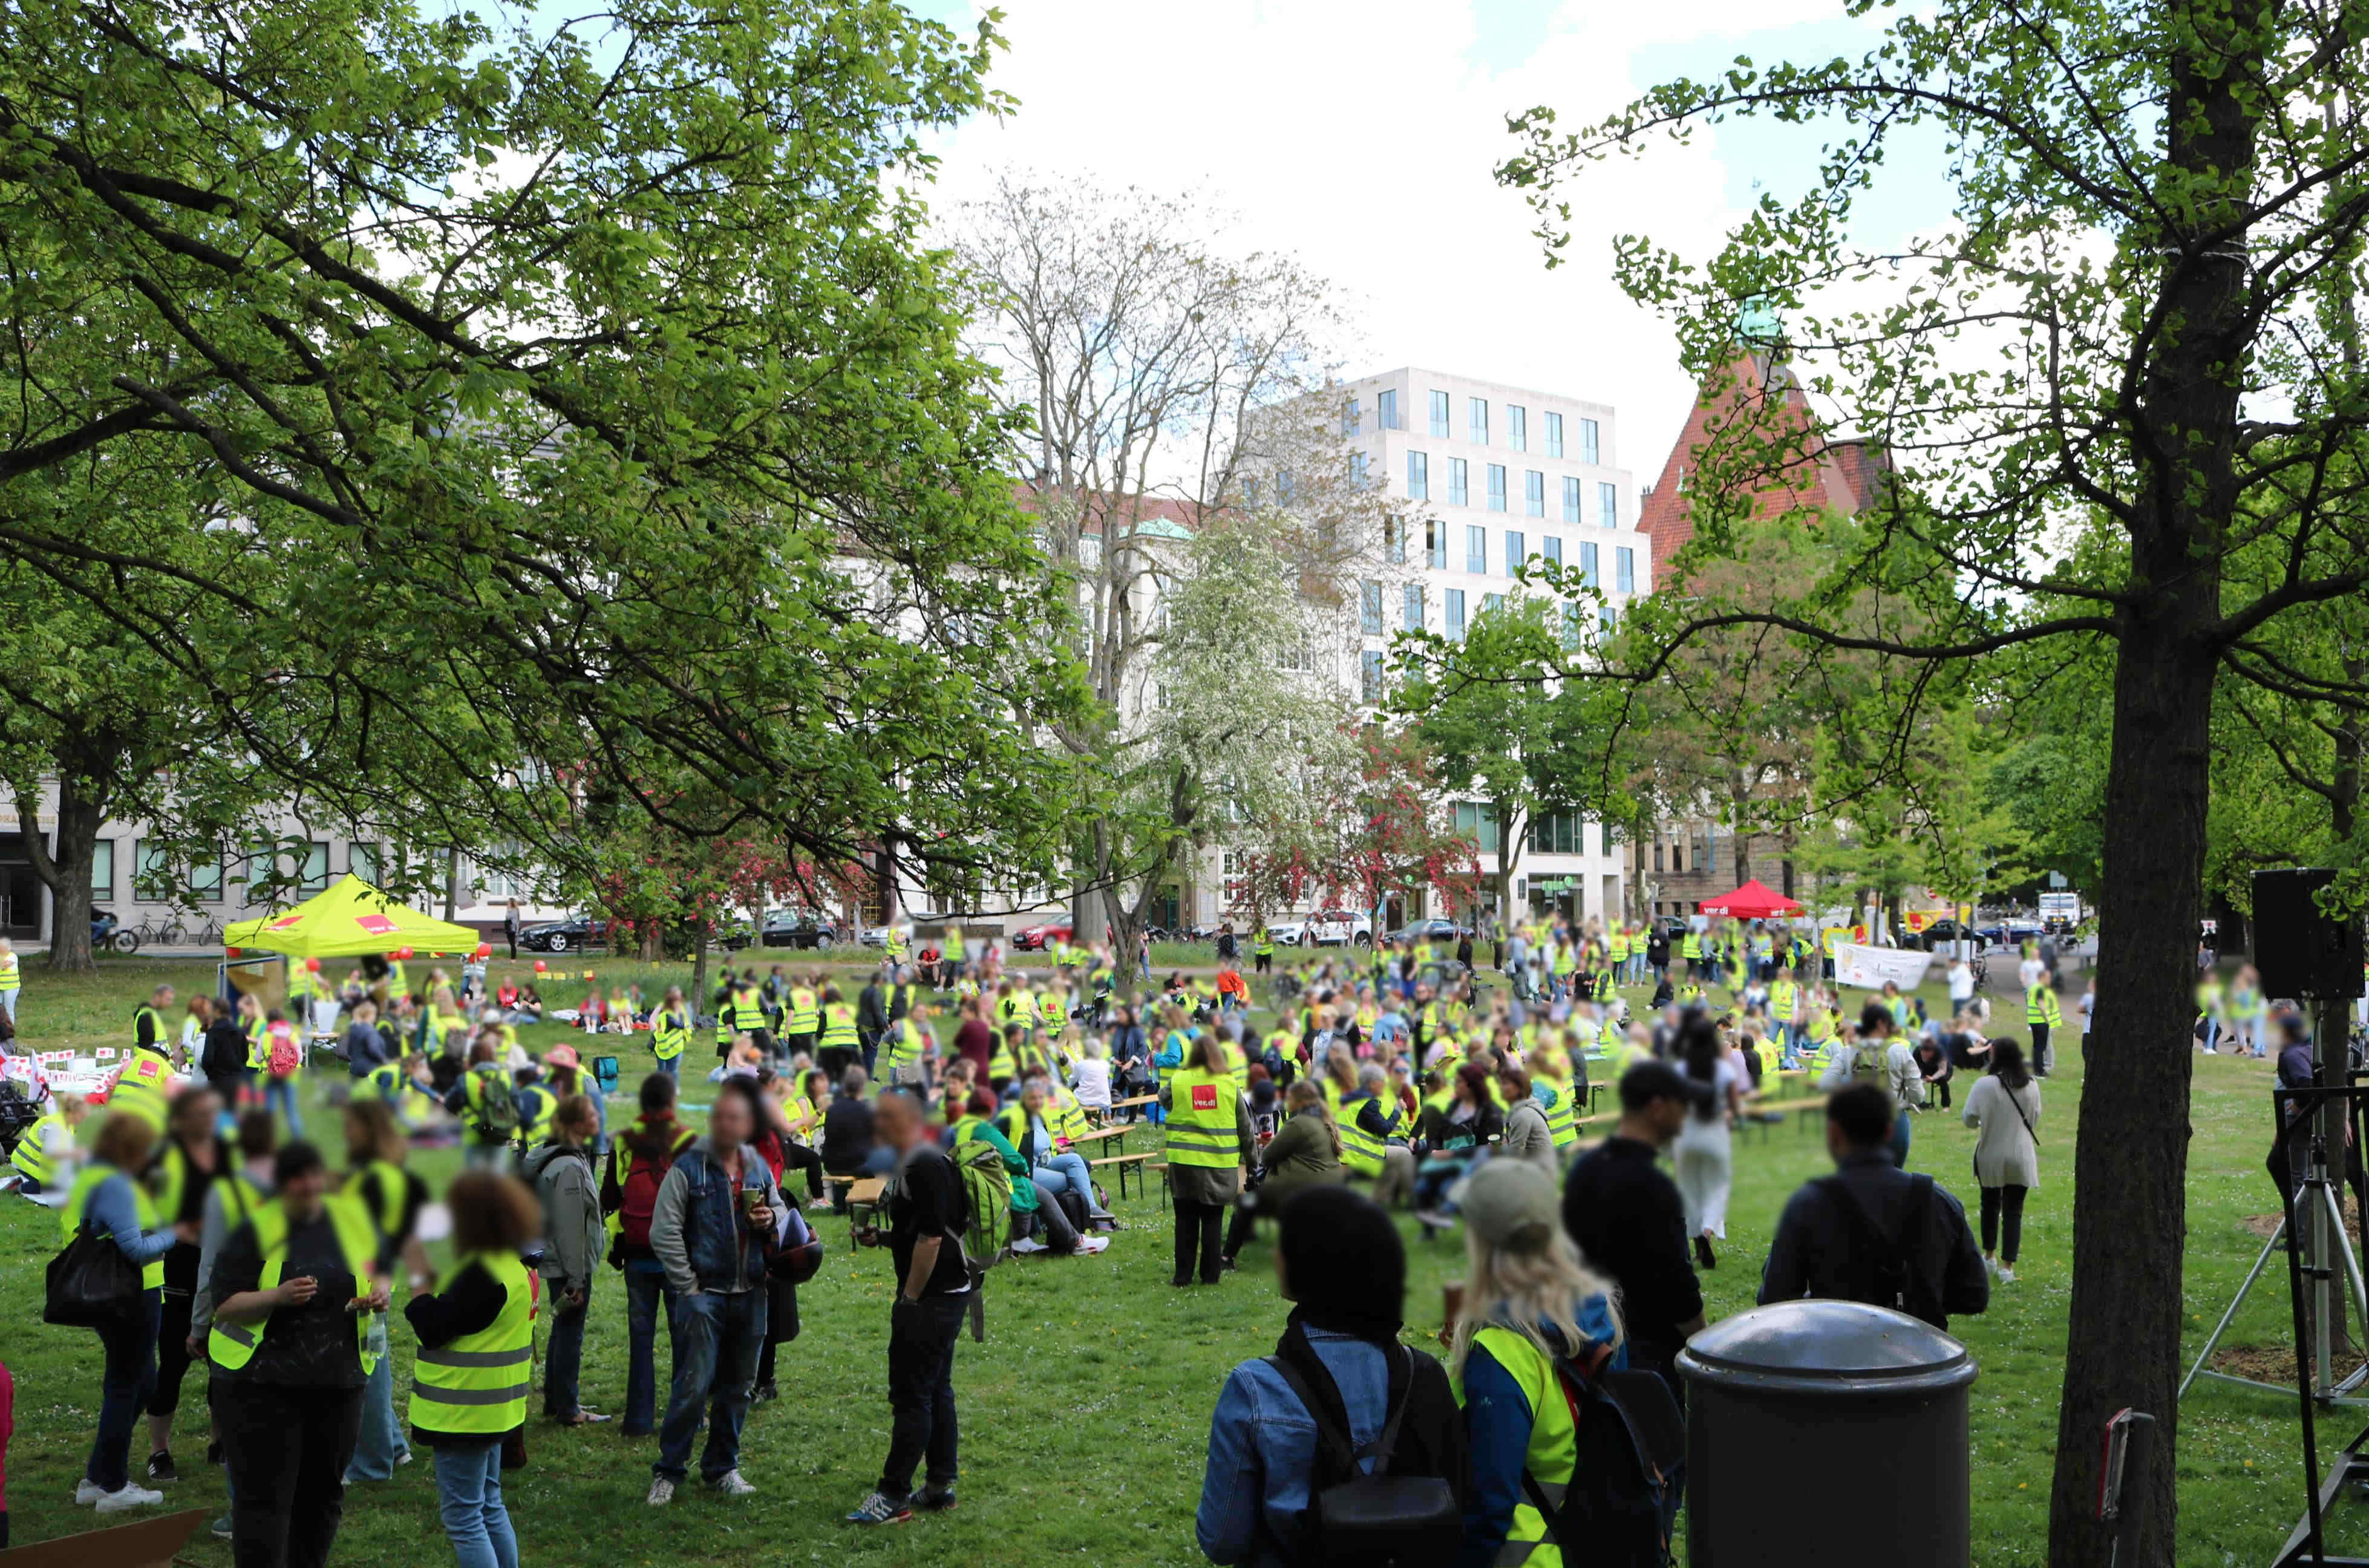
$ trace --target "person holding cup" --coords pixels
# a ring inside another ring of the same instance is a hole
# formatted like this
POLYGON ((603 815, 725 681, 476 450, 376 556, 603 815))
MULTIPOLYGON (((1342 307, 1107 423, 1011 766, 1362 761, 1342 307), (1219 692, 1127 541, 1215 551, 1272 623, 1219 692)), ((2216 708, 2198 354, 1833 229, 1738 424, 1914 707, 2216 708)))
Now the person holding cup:
POLYGON ((707 1436, 699 1464, 706 1484, 729 1497, 755 1492, 738 1469, 739 1442, 767 1326, 766 1255, 785 1236, 789 1215, 771 1169, 750 1145, 758 1131, 750 1095, 718 1093, 710 1112, 708 1135, 692 1142, 675 1161, 655 1198, 649 1240, 677 1304, 672 1322, 673 1379, 647 1504, 666 1505, 687 1475, 691 1444, 707 1410, 707 1436))

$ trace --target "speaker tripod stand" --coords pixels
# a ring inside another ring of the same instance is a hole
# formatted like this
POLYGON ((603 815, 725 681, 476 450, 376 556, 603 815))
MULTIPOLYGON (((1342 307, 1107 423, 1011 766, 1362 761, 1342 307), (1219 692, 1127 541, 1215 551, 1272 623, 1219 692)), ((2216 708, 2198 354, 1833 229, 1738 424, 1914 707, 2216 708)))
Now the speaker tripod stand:
POLYGON ((2334 1325, 2337 1275, 2341 1274, 2356 1321, 2369 1324, 2369 1291, 2353 1242, 2343 1225, 2339 1180, 2326 1169, 2324 1141, 2314 1135, 2311 1160, 2290 1205, 2183 1379, 2177 1397, 2184 1400, 2192 1385, 2202 1377, 2283 1395, 2291 1391, 2286 1386, 2217 1369, 2207 1365, 2274 1254, 2299 1230, 2304 1236, 2300 1271, 2310 1302, 2307 1361, 2315 1400, 2324 1406, 2345 1405, 2369 1406, 2369 1398, 2360 1392, 2369 1382, 2369 1356, 2338 1377, 2334 1325))

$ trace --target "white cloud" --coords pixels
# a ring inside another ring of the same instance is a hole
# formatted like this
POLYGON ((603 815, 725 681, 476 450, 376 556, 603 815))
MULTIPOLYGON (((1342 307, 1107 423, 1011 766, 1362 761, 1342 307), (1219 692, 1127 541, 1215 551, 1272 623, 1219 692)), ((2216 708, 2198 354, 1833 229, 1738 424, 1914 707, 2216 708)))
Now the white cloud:
POLYGON ((1678 6, 1573 1, 1553 16, 1527 60, 1499 72, 1475 63, 1494 0, 1213 1, 1189 7, 1095 0, 1002 0, 1011 45, 993 79, 1021 102, 1011 120, 968 123, 947 139, 937 203, 963 200, 1004 165, 1167 192, 1196 189, 1239 217, 1247 244, 1290 252, 1342 287, 1362 335, 1345 349, 1349 374, 1413 362, 1612 403, 1618 411, 1616 461, 1650 481, 1676 437, 1693 395, 1664 322, 1629 302, 1611 277, 1613 235, 1642 230, 1695 258, 1708 257, 1734 217, 1716 138, 1593 167, 1571 188, 1576 231, 1562 268, 1547 271, 1522 196, 1496 186, 1491 169, 1516 148, 1504 123, 1507 113, 1546 102, 1572 127, 1609 112, 1651 84, 1631 68, 1637 52, 1680 44, 1722 62, 1722 38, 1837 17, 1835 0, 1722 0, 1678 6))

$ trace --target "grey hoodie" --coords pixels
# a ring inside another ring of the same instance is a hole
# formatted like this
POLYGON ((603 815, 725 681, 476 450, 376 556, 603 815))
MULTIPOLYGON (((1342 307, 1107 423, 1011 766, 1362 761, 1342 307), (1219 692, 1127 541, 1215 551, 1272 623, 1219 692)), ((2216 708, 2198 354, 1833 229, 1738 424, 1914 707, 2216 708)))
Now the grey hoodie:
POLYGON ((548 1141, 531 1150, 524 1157, 522 1173, 534 1188, 543 1208, 546 1246, 542 1265, 542 1275, 557 1288, 577 1288, 589 1290, 605 1250, 605 1229, 589 1151, 548 1141))

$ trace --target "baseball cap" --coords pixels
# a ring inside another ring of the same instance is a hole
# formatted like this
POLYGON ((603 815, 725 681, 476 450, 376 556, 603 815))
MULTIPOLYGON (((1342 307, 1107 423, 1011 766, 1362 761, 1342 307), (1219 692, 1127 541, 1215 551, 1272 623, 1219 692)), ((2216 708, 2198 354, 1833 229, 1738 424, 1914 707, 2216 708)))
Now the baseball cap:
POLYGON ((1465 1184, 1459 1207, 1469 1230, 1486 1244, 1518 1252, 1533 1253, 1544 1250, 1560 1222, 1560 1204, 1553 1182, 1534 1165, 1520 1161, 1493 1160, 1476 1171, 1465 1184))
POLYGON ((561 1067, 574 1070, 580 1065, 577 1051, 570 1045, 561 1044, 552 1047, 544 1055, 543 1060, 545 1067, 561 1067))

